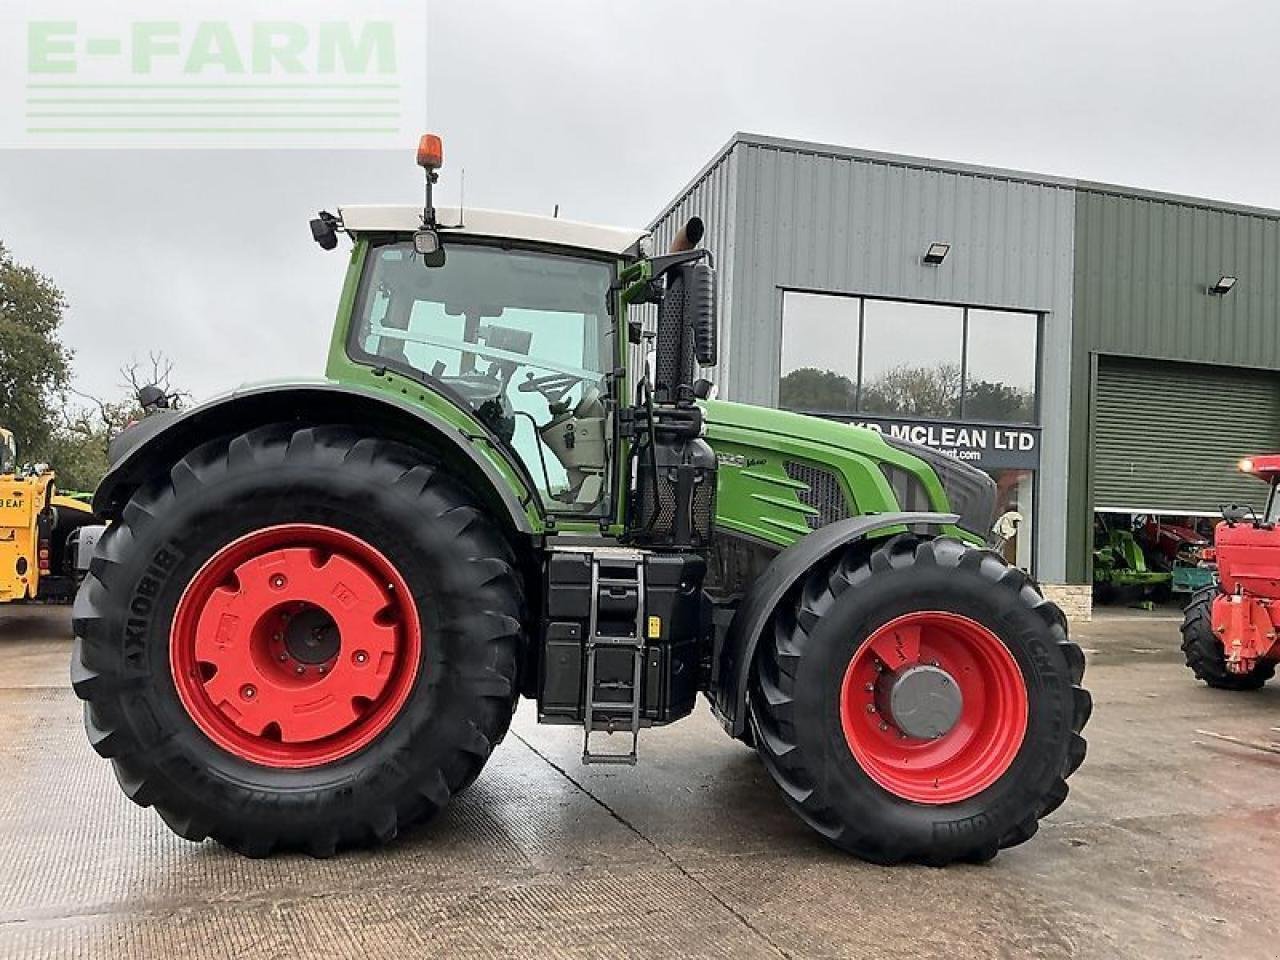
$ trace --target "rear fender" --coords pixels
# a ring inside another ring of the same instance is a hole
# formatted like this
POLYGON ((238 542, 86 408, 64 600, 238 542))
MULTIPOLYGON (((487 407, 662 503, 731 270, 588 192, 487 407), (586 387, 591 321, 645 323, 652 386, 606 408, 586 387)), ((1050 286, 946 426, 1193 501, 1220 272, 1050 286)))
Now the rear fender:
POLYGON ((382 437, 428 450, 456 471, 504 527, 519 533, 534 533, 539 520, 536 498, 519 479, 519 474, 498 452, 497 442, 479 427, 470 434, 430 409, 406 403, 372 390, 333 383, 319 382, 246 388, 185 411, 159 411, 124 432, 111 444, 111 467, 94 494, 93 510, 100 518, 117 519, 134 490, 149 479, 166 472, 186 453, 209 440, 277 422, 359 425, 382 437))
POLYGON ((865 515, 831 523, 806 536, 778 554, 756 580, 735 614, 717 650, 711 695, 713 709, 730 736, 740 737, 745 729, 747 687, 756 648, 760 637, 778 606, 808 571, 852 543, 882 538, 907 528, 938 531, 955 524, 957 515, 928 512, 905 512, 865 515))

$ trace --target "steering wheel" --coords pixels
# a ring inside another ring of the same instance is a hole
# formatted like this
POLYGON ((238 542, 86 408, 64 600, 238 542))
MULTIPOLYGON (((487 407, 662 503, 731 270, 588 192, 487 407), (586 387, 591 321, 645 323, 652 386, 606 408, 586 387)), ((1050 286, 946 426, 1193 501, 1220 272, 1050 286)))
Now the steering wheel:
POLYGON ((547 400, 548 404, 557 404, 563 402, 568 393, 578 384, 582 382, 584 378, 564 373, 554 373, 538 376, 528 373, 525 380, 517 385, 517 391, 527 393, 538 392, 547 400))

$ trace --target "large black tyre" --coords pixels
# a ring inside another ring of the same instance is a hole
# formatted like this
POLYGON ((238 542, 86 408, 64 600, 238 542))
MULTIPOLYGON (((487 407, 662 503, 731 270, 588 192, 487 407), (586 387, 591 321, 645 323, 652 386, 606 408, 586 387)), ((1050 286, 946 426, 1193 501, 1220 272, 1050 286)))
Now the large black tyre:
POLYGON ((343 847, 388 842, 404 827, 433 815, 475 778, 508 727, 514 707, 524 611, 522 589, 511 547, 462 487, 420 453, 402 445, 363 436, 353 427, 274 425, 204 444, 137 491, 103 539, 75 604, 72 684, 85 703, 85 727, 96 751, 110 760, 124 792, 139 805, 152 806, 175 832, 195 842, 209 837, 248 856, 264 856, 278 850, 300 850, 323 857, 343 847), (422 641, 403 695, 371 742, 336 760, 292 768, 255 762, 215 744, 185 707, 170 661, 170 628, 185 588, 219 551, 281 524, 322 525, 371 543, 409 587, 422 641))
POLYGON ((1186 665, 1197 678, 1213 688, 1237 691, 1259 690, 1274 674, 1276 665, 1271 661, 1260 661, 1249 673, 1237 674, 1227 670, 1224 647, 1212 629, 1212 602, 1219 592, 1219 587, 1215 584, 1196 591, 1184 611, 1184 619, 1181 628, 1182 648, 1186 665))
POLYGON ((903 534, 884 543, 854 545, 841 556, 811 571, 789 602, 784 601, 761 640, 750 688, 751 710, 761 757, 793 810, 816 831, 842 849, 876 863, 915 861, 940 866, 957 860, 980 862, 1035 835, 1039 820, 1058 807, 1068 794, 1066 780, 1086 755, 1081 731, 1091 712, 1091 698, 1081 686, 1085 660, 1079 647, 1068 640, 1065 619, 1027 576, 994 553, 948 538, 930 539, 903 534), (878 784, 857 761, 842 726, 843 677, 879 628, 923 611, 938 611, 979 624, 1012 655, 1008 668, 1026 684, 1026 734, 1009 745, 1010 762, 990 786, 957 802, 935 803, 903 798, 878 784))

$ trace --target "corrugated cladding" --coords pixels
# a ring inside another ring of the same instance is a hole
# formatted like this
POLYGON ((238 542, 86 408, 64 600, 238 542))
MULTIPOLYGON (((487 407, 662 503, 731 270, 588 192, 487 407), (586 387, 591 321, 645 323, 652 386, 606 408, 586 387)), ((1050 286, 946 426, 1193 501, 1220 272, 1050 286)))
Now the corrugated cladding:
MULTIPOLYGON (((1073 190, 1067 181, 739 134, 654 224, 661 242, 670 236, 691 212, 704 215, 718 205, 727 220, 708 220, 711 245, 722 267, 722 365, 713 375, 726 399, 776 406, 780 362, 782 291, 787 288, 1025 310, 1045 314, 1043 355, 1063 362, 1046 362, 1041 373, 1042 420, 1065 425, 1067 379, 1071 337, 1073 190), (952 250, 941 267, 923 266, 921 259, 930 241, 950 241, 952 250)), ((1061 429, 1043 434, 1041 503, 1061 503, 1065 495, 1067 431, 1061 429)), ((1061 579, 1066 522, 1060 510, 1042 510, 1038 570, 1045 579, 1061 579)))
POLYGON ((1078 347, 1084 351, 1274 369, 1280 368, 1280 217, 1131 195, 1119 195, 1081 188, 1077 206, 1077 242, 1075 316, 1078 347), (1225 274, 1239 277, 1238 285, 1226 296, 1207 296, 1204 289, 1225 274))
MULTIPOLYGON (((1089 412, 1097 399, 1096 374, 1099 356, 1139 357, 1280 371, 1280 213, 1081 185, 1076 205, 1076 245, 1071 408, 1070 488, 1068 500, 1069 544, 1068 572, 1072 579, 1083 579, 1087 573, 1094 492, 1089 412), (1239 277, 1235 290, 1224 296, 1207 295, 1206 288, 1224 274, 1239 277)), ((1229 433, 1233 424, 1221 422, 1220 429, 1229 433)))
MULTIPOLYGON (((738 285, 732 324, 753 331, 749 351, 735 352, 727 385, 731 398, 764 403, 776 403, 781 341, 781 289, 793 288, 1046 312, 1070 324, 1073 195, 1070 188, 1043 182, 916 164, 904 158, 873 159, 867 154, 837 152, 754 139, 740 139, 736 148, 741 197, 738 215, 738 285), (920 263, 930 241, 950 241, 952 250, 939 268, 920 263)), ((1069 325, 1060 345, 1069 344, 1069 325)))
POLYGON ((1093 416, 1091 473, 1094 509, 1128 512, 1215 512, 1227 503, 1251 503, 1261 511, 1266 491, 1265 484, 1236 470, 1241 455, 1273 450, 1280 427, 1280 377, 1261 371, 1103 356, 1099 360, 1093 416))
MULTIPOLYGON (((724 319, 731 315, 734 290, 734 278, 736 186, 736 159, 732 152, 721 152, 677 197, 653 225, 654 253, 659 254, 667 252, 677 232, 695 215, 704 220, 705 234, 700 244, 712 252, 717 273, 720 340, 720 364, 713 370, 703 370, 699 373, 721 384, 728 369, 728 339, 733 333, 724 319)), ((647 331, 653 332, 656 321, 656 309, 646 306, 639 313, 647 331)), ((640 347, 633 355, 639 356, 640 347)))

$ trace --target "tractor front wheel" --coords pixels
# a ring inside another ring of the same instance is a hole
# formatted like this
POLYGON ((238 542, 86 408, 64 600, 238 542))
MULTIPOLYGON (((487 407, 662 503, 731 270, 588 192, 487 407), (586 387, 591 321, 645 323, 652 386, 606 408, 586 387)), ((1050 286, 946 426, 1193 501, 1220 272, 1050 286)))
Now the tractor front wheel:
POLYGON ((1252 670, 1241 674, 1228 671, 1223 645, 1212 629, 1212 605, 1220 590, 1215 583, 1197 591, 1184 611, 1184 619, 1181 627, 1182 641, 1181 645, 1186 665, 1196 677, 1212 688, 1237 691, 1259 690, 1275 673, 1275 662, 1260 660, 1252 670))
POLYGON ((112 765, 128 797, 155 810, 174 831, 193 841, 210 837, 249 856, 290 848, 326 856, 341 847, 389 841, 403 827, 431 815, 474 779, 509 723, 515 699, 524 602, 512 550, 463 488, 419 452, 345 428, 275 425, 203 445, 137 492, 102 539, 75 606, 73 679, 92 744, 112 765))
POLYGON ((1040 821, 1067 796, 1066 778, 1082 763, 1086 746, 1080 734, 1092 708, 1088 693, 1080 687, 1085 662, 1081 650, 1068 640, 1063 614, 1042 596, 1028 576, 993 553, 950 538, 929 539, 906 534, 877 545, 857 545, 832 562, 813 570, 775 617, 758 650, 751 690, 751 713, 762 758, 792 808, 808 824, 839 847, 876 863, 982 861, 1033 836, 1040 821))

